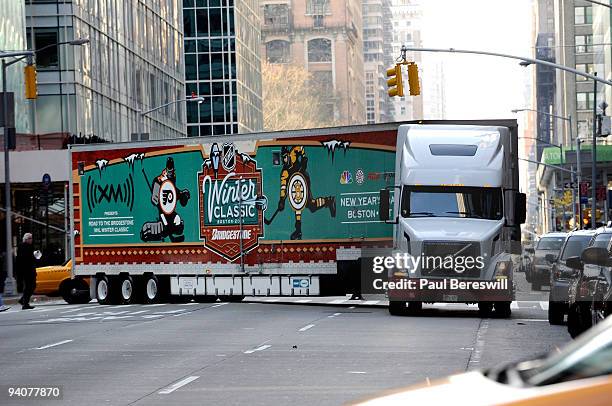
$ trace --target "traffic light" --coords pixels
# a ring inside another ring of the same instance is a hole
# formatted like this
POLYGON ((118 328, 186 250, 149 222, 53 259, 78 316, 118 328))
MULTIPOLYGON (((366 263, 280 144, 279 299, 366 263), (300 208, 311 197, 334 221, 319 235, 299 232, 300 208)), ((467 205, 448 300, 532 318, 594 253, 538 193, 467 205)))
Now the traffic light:
POLYGON ((418 66, 412 62, 408 64, 408 76, 409 88, 409 92, 411 96, 416 96, 420 95, 420 89, 418 73, 418 66))
POLYGON ((390 97, 400 96, 400 97, 404 96, 403 89, 402 77, 401 68, 401 64, 396 64, 394 68, 387 69, 387 77, 391 78, 387 80, 387 84, 389 88, 388 93, 390 97))
POLYGON ((36 76, 37 74, 35 65, 26 65, 24 69, 25 87, 25 95, 27 99, 37 99, 37 89, 36 76))

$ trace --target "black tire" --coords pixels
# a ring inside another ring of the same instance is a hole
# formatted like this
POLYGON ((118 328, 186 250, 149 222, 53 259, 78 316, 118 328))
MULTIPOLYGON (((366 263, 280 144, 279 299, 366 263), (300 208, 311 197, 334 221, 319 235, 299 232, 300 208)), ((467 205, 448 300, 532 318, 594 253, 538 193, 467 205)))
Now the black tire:
POLYGON ((548 314, 548 320, 551 325, 564 325, 565 307, 562 302, 553 301, 549 301, 548 314))
POLYGON ((195 296, 194 299, 196 302, 201 303, 213 303, 217 301, 217 297, 215 296, 195 296))
POLYGON ((104 276, 98 276, 96 280, 96 299, 100 305, 107 305, 112 304, 112 300, 111 296, 112 290, 109 278, 103 275, 104 276))
POLYGON ((572 338, 575 338, 587 330, 592 326, 592 321, 590 309, 586 307, 580 303, 576 303, 570 310, 568 314, 568 332, 572 338))
POLYGON ((407 313, 413 315, 419 313, 422 309, 422 302, 416 301, 409 301, 407 305, 407 313))
POLYGON ((568 332, 572 338, 576 337, 580 334, 579 329, 578 323, 579 323, 577 319, 578 318, 576 309, 577 305, 574 305, 569 308, 568 313, 568 317, 567 326, 568 332))
POLYGON ((148 275, 143 278, 142 283, 142 299, 143 303, 148 304, 158 303, 161 299, 161 289, 159 279, 154 275, 148 275))
POLYGON ((495 302, 494 307, 495 312, 495 316, 498 318, 509 318, 511 315, 511 302, 509 301, 505 301, 501 302, 495 302))
POLYGON ((63 282, 60 286, 59 290, 60 294, 65 301, 69 304, 84 304, 88 303, 91 299, 89 292, 89 287, 86 282, 80 279, 71 279, 63 282))
POLYGON ((487 318, 491 316, 493 309, 493 303, 491 302, 478 302, 478 308, 480 317, 485 318, 487 318))
POLYGON ((406 302, 402 301, 398 301, 390 300, 389 302, 388 309, 389 313, 394 316, 401 316, 407 314, 406 302))
POLYGON ((233 302, 233 303, 237 302, 241 302, 244 298, 246 296, 240 295, 221 295, 223 296, 219 296, 220 301, 225 302, 233 302))
POLYGON ((135 284, 133 279, 130 275, 119 277, 117 294, 119 304, 127 305, 135 302, 135 296, 136 298, 135 289, 135 284))

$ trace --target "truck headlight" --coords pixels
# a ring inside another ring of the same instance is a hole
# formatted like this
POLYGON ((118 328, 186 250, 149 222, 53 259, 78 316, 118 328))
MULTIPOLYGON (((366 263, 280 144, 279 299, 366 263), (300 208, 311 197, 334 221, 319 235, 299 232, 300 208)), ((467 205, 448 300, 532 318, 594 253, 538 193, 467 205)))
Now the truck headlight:
POLYGON ((512 269, 512 261, 501 261, 496 264, 495 275, 495 277, 499 279, 508 278, 508 277, 511 273, 512 269))

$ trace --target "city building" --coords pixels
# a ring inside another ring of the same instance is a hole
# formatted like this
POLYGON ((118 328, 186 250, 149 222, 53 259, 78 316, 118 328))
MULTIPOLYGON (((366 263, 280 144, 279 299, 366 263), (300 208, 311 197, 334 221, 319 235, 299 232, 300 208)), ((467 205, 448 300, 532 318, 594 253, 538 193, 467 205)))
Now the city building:
POLYGON ((394 61, 391 44, 393 33, 391 19, 391 0, 363 0, 363 38, 365 81, 366 119, 367 124, 393 121, 392 110, 392 98, 387 95, 386 70, 394 65, 394 61))
POLYGON ((185 74, 187 95, 195 94, 204 98, 204 102, 199 105, 191 104, 187 106, 187 136, 219 135, 261 131, 263 127, 261 62, 259 54, 261 36, 260 31, 261 20, 258 10, 258 3, 254 0, 183 0, 183 13, 185 45, 185 74))
POLYGON ((74 1, 54 0, 36 1, 26 0, 26 19, 28 44, 31 49, 48 48, 37 54, 38 90, 39 96, 34 105, 34 133, 39 134, 60 133, 69 136, 100 139, 106 141, 129 141, 133 139, 159 139, 185 136, 185 103, 176 103, 147 115, 141 122, 139 111, 144 111, 185 97, 183 53, 183 38, 181 26, 181 7, 179 0, 135 0, 109 1, 87 0, 74 1), (57 45, 80 38, 87 38, 90 42, 86 46, 57 45))
POLYGON ((431 54, 423 56, 423 65, 426 66, 426 74, 421 75, 421 83, 423 98, 423 119, 441 120, 446 118, 445 90, 446 88, 444 67, 443 63, 439 60, 439 55, 431 54))
POLYGON ((339 125, 360 124, 366 122, 362 7, 360 2, 353 0, 261 0, 261 12, 263 16, 262 33, 262 54, 269 63, 295 64, 303 67, 312 75, 313 85, 319 87, 321 94, 328 95, 325 102, 328 106, 327 112, 332 120, 339 125))
MULTIPOLYGON (((421 31, 420 27, 423 13, 420 0, 391 0, 392 24, 393 29, 392 48, 392 55, 394 60, 401 55, 401 49, 402 45, 414 47, 422 47, 421 35, 421 31)), ((403 121, 423 118, 423 96, 410 96, 408 92, 408 84, 406 79, 406 86, 405 97, 394 97, 392 103, 392 115, 395 121, 403 121)), ((407 52, 407 60, 413 62, 420 66, 422 53, 416 52, 407 52)), ((419 75, 423 84, 427 80, 423 78, 423 71, 419 67, 419 75)), ((406 67, 403 68, 404 78, 407 79, 406 67)))
MULTIPOLYGON (((25 10, 25 6, 23 0, 5 0, 0 3, 0 50, 5 51, 26 50, 25 10)), ((16 132, 22 134, 31 132, 30 107, 30 103, 25 99, 24 78, 23 71, 24 63, 14 64, 7 68, 7 92, 14 92, 15 104, 15 122, 16 132)), ((2 72, 0 69, 0 81, 2 78, 2 72)))

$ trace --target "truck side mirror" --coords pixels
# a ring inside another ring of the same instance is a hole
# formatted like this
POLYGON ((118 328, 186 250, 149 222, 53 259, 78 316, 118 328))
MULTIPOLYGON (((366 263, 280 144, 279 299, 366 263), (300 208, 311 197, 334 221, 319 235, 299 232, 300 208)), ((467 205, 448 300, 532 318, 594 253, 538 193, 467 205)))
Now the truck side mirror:
POLYGON ((379 194, 380 199, 379 204, 379 216, 380 220, 386 222, 389 220, 390 200, 390 189, 380 189, 379 194))
POLYGON ((516 193, 515 208, 514 218, 515 224, 524 224, 526 220, 526 193, 516 193))
POLYGON ((600 247, 588 247, 583 251, 581 255, 581 259, 584 264, 590 264, 600 266, 606 266, 610 264, 609 255, 607 249, 600 247))
POLYGON ((571 268, 575 270, 583 270, 583 263, 580 258, 580 257, 577 256, 573 256, 566 259, 566 265, 571 268))

